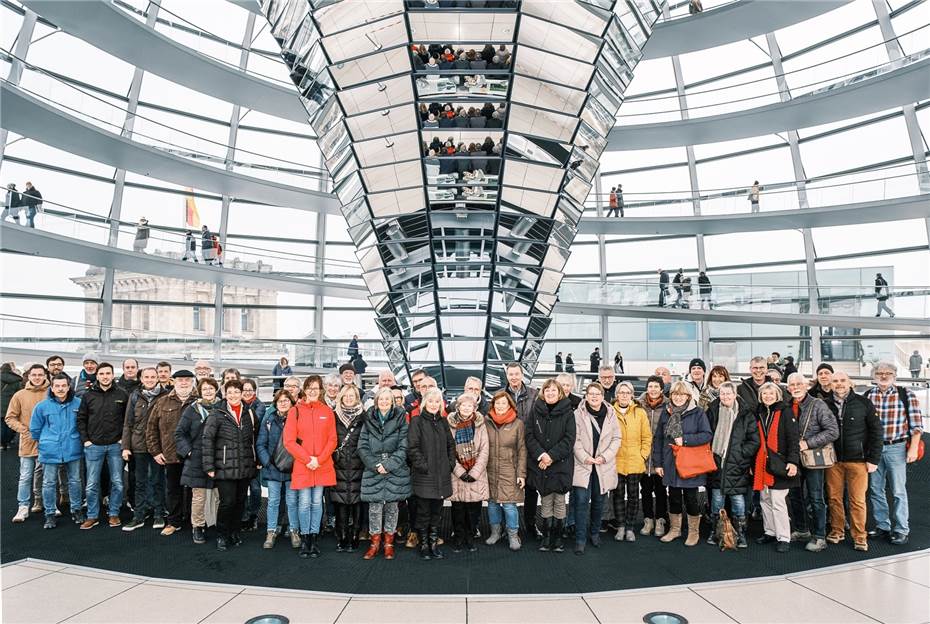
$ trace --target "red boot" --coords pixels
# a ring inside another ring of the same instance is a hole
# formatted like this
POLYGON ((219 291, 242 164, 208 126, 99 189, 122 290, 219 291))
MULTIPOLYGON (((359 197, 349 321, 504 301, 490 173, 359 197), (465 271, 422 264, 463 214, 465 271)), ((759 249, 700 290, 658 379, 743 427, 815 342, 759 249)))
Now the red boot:
MULTIPOLYGON (((370 546, 362 558, 366 560, 371 560, 376 556, 380 549, 382 537, 382 534, 371 534, 370 546)), ((392 552, 393 554, 393 547, 392 552)))
POLYGON ((394 559, 395 555, 394 541, 395 537, 394 532, 390 533, 386 533, 384 537, 384 558, 390 560, 394 559))

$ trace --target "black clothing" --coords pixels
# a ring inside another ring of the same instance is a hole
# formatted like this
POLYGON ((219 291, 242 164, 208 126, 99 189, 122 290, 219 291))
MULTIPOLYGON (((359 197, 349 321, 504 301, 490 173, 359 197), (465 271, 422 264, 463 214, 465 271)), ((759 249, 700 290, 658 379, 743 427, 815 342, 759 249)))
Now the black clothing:
POLYGON ((135 390, 141 387, 141 383, 138 378, 129 380, 122 374, 115 382, 115 384, 124 390, 127 394, 130 397, 135 390))
POLYGON ((820 398, 829 404, 830 400, 832 400, 833 394, 832 390, 825 390, 819 383, 815 383, 813 387, 807 393, 816 398, 820 398))
POLYGON ((599 352, 596 351, 591 353, 589 357, 590 363, 590 372, 597 373, 601 360, 601 356, 599 352))
POLYGON ((361 499, 361 485, 364 469, 364 465, 358 453, 358 443, 367 412, 362 410, 351 422, 347 428, 340 418, 336 416, 337 447, 332 456, 336 473, 336 485, 329 488, 332 502, 347 505, 358 503, 361 499))
POLYGON ((833 443, 838 462, 866 462, 878 465, 881 459, 884 435, 882 424, 871 401, 850 390, 840 408, 836 399, 832 392, 826 403, 837 419, 839 430, 839 437, 833 443))
POLYGON ((712 293, 712 286, 708 276, 702 274, 698 276, 699 292, 702 295, 708 295, 712 293))
POLYGON ((573 450, 576 434, 575 418, 569 401, 566 397, 550 407, 542 398, 537 398, 526 426, 527 468, 527 479, 529 484, 543 496, 554 493, 566 493, 571 489, 574 471, 574 459, 573 450), (539 469, 539 459, 544 453, 548 453, 553 462, 546 470, 539 469))
MULTIPOLYGON (((750 472, 753 467, 760 446, 758 428, 752 408, 738 401, 738 413, 732 427, 727 451, 724 457, 714 455, 719 470, 707 476, 707 489, 720 489, 724 495, 743 495, 752 484, 750 472)), ((719 398, 711 402, 707 411, 708 420, 712 431, 716 432, 721 404, 719 398)))
POLYGON ((570 355, 565 358, 565 371, 568 372, 574 373, 575 371, 573 358, 570 355))
POLYGON ((233 533, 238 532, 241 522, 241 518, 244 510, 246 497, 249 485, 249 478, 233 480, 221 479, 214 482, 219 494, 219 502, 217 510, 216 527, 220 536, 227 538, 233 533))
POLYGON ((418 416, 411 418, 408 433, 408 459, 412 469, 412 477, 413 493, 420 499, 444 499, 452 496, 451 473, 456 464, 455 445, 448 423, 440 414, 432 414, 423 409, 418 416))
POLYGON ((513 399, 516 405, 517 415, 522 422, 527 423, 533 410, 533 406, 537 398, 538 391, 535 389, 523 384, 521 393, 517 396, 509 385, 505 388, 507 392, 513 399))
POLYGON ((558 372, 563 372, 563 359, 561 355, 556 355, 555 358, 555 371, 558 372))
POLYGON ((251 479, 256 473, 257 458, 255 444, 257 423, 251 409, 245 403, 241 403, 241 419, 238 425, 230 407, 223 401, 214 407, 203 426, 203 468, 205 472, 215 471, 214 480, 227 480, 251 479))
POLYGON ((761 386, 756 384, 752 378, 748 377, 741 381, 737 388, 737 395, 741 405, 745 405, 754 410, 759 403, 758 395, 758 391, 761 386))
POLYGON ((769 407, 759 402, 756 408, 755 413, 757 423, 763 424, 760 433, 760 447, 767 445, 768 431, 772 421, 774 412, 780 410, 781 412, 779 419, 777 435, 777 448, 769 447, 768 452, 776 452, 784 458, 787 463, 795 465, 798 469, 795 477, 784 477, 774 476, 774 483, 770 489, 788 489, 801 486, 800 447, 799 449, 800 435, 797 421, 794 417, 790 405, 786 404, 776 403, 769 407))
POLYGON ((20 196, 20 206, 24 206, 28 209, 36 209, 37 206, 42 203, 42 195, 37 188, 33 187, 30 191, 29 189, 24 190, 20 196))
POLYGON ((82 443, 89 441, 96 445, 108 445, 120 442, 122 435, 128 396, 126 392, 114 384, 105 391, 96 383, 83 395, 77 415, 77 427, 80 434, 82 443))
POLYGON ((203 426, 207 418, 199 409, 200 405, 195 403, 189 405, 184 409, 175 433, 176 453, 183 461, 183 471, 181 479, 182 484, 191 488, 204 488, 209 489, 213 487, 213 481, 207 475, 203 467, 203 426))

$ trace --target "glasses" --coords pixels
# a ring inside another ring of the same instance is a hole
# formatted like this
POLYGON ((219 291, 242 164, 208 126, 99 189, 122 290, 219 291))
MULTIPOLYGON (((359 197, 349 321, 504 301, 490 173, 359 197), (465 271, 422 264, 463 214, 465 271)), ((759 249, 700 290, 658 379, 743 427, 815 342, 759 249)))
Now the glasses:
POLYGON ((284 387, 287 388, 295 389, 299 387, 299 384, 295 383, 290 383, 292 384, 284 384, 284 387))
POLYGON ((619 391, 615 394, 619 395, 623 395, 632 396, 633 393, 627 390, 622 390, 624 391, 619 391))
POLYGON ((590 390, 587 394, 587 396, 594 397, 602 397, 603 395, 603 393, 599 392, 592 392, 590 390))
POLYGON ((767 370, 767 367, 763 366, 754 366, 750 367, 750 370, 767 370))
POLYGON ((305 389, 306 392, 317 392, 317 393, 321 391, 321 388, 318 386, 310 386, 306 388, 305 389))
POLYGON ((895 375, 895 373, 886 371, 881 371, 883 372, 877 372, 876 371, 875 376, 880 377, 891 377, 895 375))

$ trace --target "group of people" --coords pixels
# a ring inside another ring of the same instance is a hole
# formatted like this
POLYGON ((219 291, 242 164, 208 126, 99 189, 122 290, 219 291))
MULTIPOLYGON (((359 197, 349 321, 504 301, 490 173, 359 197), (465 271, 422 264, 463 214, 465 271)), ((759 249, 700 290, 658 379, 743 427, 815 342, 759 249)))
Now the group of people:
POLYGON ((19 437, 20 472, 15 523, 43 513, 47 529, 55 528, 63 507, 84 531, 103 523, 130 532, 144 526, 149 515, 165 537, 190 524, 194 543, 205 544, 208 519, 215 519, 217 548, 222 552, 243 542, 241 531, 258 529, 262 483, 268 488, 266 549, 285 533, 302 558, 322 555, 319 536, 326 523, 334 528, 337 552, 356 552, 364 535, 370 541, 363 558, 395 558, 397 536, 424 559, 444 558, 440 522, 444 501, 451 500, 453 551, 475 550, 482 505, 486 505, 490 529, 484 542, 520 551, 526 538, 537 539, 539 551, 562 552, 571 537, 576 555, 601 545, 602 526, 610 516, 617 542, 652 535, 667 543, 684 536, 687 547, 699 543, 702 517, 701 487, 708 493, 711 544, 720 540, 717 515, 729 508, 736 548, 748 547, 747 522, 757 496, 764 531, 755 541, 785 553, 791 541, 805 541, 807 551, 819 552, 846 539, 846 515, 854 549, 868 550, 868 535, 906 544, 909 534, 905 465, 917 459, 923 419, 916 395, 895 383, 896 367, 882 362, 874 367, 875 386, 858 396, 847 374, 821 363, 813 383, 797 371, 787 375, 787 388, 769 380, 770 364, 764 357, 752 358, 749 377, 736 384, 726 369, 693 359, 686 377, 675 382, 666 368, 657 369, 638 396, 631 382, 617 380, 614 365, 600 365, 597 379, 575 394, 575 375, 565 372, 544 381, 538 391, 527 384, 519 363, 506 365, 506 385, 490 395, 473 376, 453 401, 424 370, 412 371, 412 389, 405 393, 388 370, 379 372, 377 387, 364 393, 351 366, 325 378, 288 376, 267 406, 257 397, 257 383, 228 368, 215 380, 209 362, 198 361, 193 370, 173 370, 168 361, 145 367, 127 359, 118 378, 112 365, 88 354, 74 378, 65 373, 61 356, 28 367, 21 388, 9 393, 11 364, 4 365, 5 422, 19 437), (708 451, 714 462, 697 474, 682 472, 678 458, 689 448, 708 451), (132 519, 122 524, 123 474, 128 463, 132 519), (874 527, 866 530, 866 493, 871 501, 874 527), (889 510, 886 488, 890 486, 894 503, 889 510), (523 536, 518 506, 523 505, 523 536))
POLYGON ((500 160, 502 148, 502 140, 495 141, 492 137, 486 136, 481 143, 475 142, 467 143, 463 142, 455 143, 454 137, 449 137, 444 141, 435 135, 429 144, 424 143, 422 147, 428 174, 430 175, 430 166, 434 167, 431 175, 455 175, 465 181, 473 179, 478 175, 498 175, 500 171, 500 160))
POLYGON ((512 52, 508 46, 501 44, 496 48, 490 44, 485 45, 481 50, 471 49, 467 50, 453 44, 444 44, 433 43, 428 45, 421 44, 412 46, 411 51, 414 71, 436 72, 441 71, 475 71, 488 72, 508 70, 511 64, 512 52))
MULTIPOLYGON (((223 248, 218 236, 210 231, 207 225, 202 225, 200 235, 201 256, 204 263, 208 265, 222 266, 222 260, 223 248)), ((136 227, 136 231, 133 243, 133 251, 144 254, 148 245, 152 229, 147 218, 141 217, 136 227)), ((198 264, 197 243, 197 236, 189 228, 185 233, 181 261, 192 261, 198 264)))
MULTIPOLYGON (((680 268, 671 280, 671 285, 675 292, 675 300, 669 304, 670 281, 668 272, 660 267, 658 271, 659 277, 659 307, 691 308, 693 293, 691 277, 685 275, 683 269, 680 268)), ((699 271, 697 282, 698 305, 700 309, 713 309, 712 295, 713 289, 712 284, 705 271, 699 271)))
POLYGON ((20 213, 25 211, 26 227, 35 228, 35 216, 42 208, 43 201, 41 192, 28 180, 23 191, 17 190, 15 183, 8 183, 5 197, 1 220, 5 222, 9 216, 18 224, 20 223, 20 213))

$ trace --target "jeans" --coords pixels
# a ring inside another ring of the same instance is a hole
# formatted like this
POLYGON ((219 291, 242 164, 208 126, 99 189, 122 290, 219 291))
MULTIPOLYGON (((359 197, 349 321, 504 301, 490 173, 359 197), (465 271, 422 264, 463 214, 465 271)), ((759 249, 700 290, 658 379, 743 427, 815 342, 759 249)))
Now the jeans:
POLYGON ((299 530, 301 535, 314 534, 319 534, 323 510, 323 486, 315 486, 296 490, 298 496, 298 514, 299 530))
POLYGON ((791 516, 796 530, 802 531, 809 530, 814 538, 824 539, 826 534, 826 505, 824 491, 825 471, 801 468, 803 483, 801 487, 793 488, 789 491, 789 499, 791 510, 791 516))
POLYGON ((568 528, 574 527, 575 523, 575 515, 577 507, 577 496, 573 487, 569 493, 565 522, 565 527, 568 528))
POLYGON ((490 525, 501 525, 503 520, 507 529, 516 531, 519 527, 519 512, 516 503, 498 503, 492 500, 488 500, 488 520, 490 525))
POLYGON ((246 520, 253 516, 258 516, 261 506, 262 498, 260 477, 256 476, 250 481, 248 490, 246 507, 244 511, 242 520, 246 520))
POLYGON ((869 495, 876 528, 900 533, 905 535, 909 534, 909 520, 908 500, 906 488, 906 444, 902 443, 883 446, 881 460, 876 471, 869 475, 869 495), (893 524, 889 514, 889 507, 886 494, 886 485, 890 482, 893 500, 893 524))
POLYGON ((18 506, 30 506, 32 498, 33 472, 37 461, 37 457, 20 457, 20 469, 17 494, 17 498, 18 506))
POLYGON ((35 228, 34 220, 37 213, 37 209, 35 207, 29 206, 26 211, 26 215, 27 227, 35 228))
POLYGON ((268 496, 268 500, 266 516, 267 526, 267 531, 276 531, 278 527, 277 524, 281 499, 281 492, 283 487, 285 494, 285 502, 287 510, 288 522, 291 531, 298 530, 299 523, 298 514, 298 491, 290 489, 290 481, 280 482, 281 481, 267 480, 268 496))
POLYGON ((134 475, 135 479, 135 493, 134 518, 143 521, 148 513, 152 512, 153 518, 159 519, 165 516, 165 475, 164 468, 154 461, 153 456, 147 453, 134 453, 132 456, 135 467, 134 475))
POLYGON ((122 502, 123 486, 122 474, 123 470, 123 464, 120 443, 105 445, 92 444, 84 448, 87 477, 86 491, 88 518, 98 518, 100 510, 100 478, 104 462, 106 462, 110 481, 109 504, 108 516, 118 516, 122 502))
MULTIPOLYGON (((50 469, 44 470, 42 496, 46 516, 54 516, 57 506, 57 488, 60 464, 45 464, 50 469)), ((81 508, 82 495, 81 470, 81 460, 79 459, 61 465, 66 467, 68 479, 68 488, 72 513, 80 512, 81 508)))
POLYGON ((576 543, 583 544, 587 541, 589 528, 591 537, 599 534, 606 495, 601 494, 597 471, 592 469, 588 488, 572 487, 576 497, 575 518, 575 535, 576 543))
POLYGON ((732 495, 724 495, 721 489, 711 489, 711 512, 712 516, 718 515, 721 509, 725 507, 726 498, 729 498, 731 506, 731 513, 733 517, 737 518, 746 516, 746 498, 744 494, 732 495))

